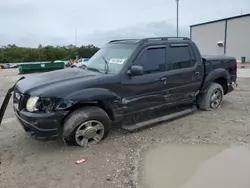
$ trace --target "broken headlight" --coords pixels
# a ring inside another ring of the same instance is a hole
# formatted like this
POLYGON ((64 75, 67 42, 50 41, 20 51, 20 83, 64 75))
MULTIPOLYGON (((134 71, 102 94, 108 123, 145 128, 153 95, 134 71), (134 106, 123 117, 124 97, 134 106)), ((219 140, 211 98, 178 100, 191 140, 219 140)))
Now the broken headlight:
POLYGON ((73 106, 76 102, 77 101, 68 100, 64 100, 60 102, 56 108, 58 110, 64 110, 69 108, 73 106))
POLYGON ((53 108, 53 104, 54 104, 52 100, 53 99, 47 98, 42 98, 34 96, 31 96, 28 100, 26 104, 26 109, 30 112, 50 112, 53 108))
POLYGON ((30 112, 38 111, 37 110, 36 106, 38 99, 39 101, 39 97, 31 96, 28 100, 26 104, 26 109, 30 112))

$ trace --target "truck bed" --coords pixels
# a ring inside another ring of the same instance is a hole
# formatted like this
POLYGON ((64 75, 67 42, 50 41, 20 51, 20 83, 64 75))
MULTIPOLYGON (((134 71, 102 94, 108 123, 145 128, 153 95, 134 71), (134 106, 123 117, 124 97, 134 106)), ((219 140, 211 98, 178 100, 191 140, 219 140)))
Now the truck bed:
POLYGON ((208 61, 213 60, 235 60, 235 58, 230 56, 218 55, 202 55, 202 58, 208 61))
POLYGON ((208 74, 215 69, 223 68, 227 70, 231 76, 233 76, 237 74, 237 62, 235 58, 233 57, 221 55, 202 55, 203 60, 206 60, 204 61, 205 66, 205 70, 206 74, 208 74))

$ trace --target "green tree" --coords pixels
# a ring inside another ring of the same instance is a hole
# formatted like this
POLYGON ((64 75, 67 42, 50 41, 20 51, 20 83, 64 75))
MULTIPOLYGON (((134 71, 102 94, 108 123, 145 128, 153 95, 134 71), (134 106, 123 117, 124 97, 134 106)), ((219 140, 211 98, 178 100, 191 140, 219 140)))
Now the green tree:
POLYGON ((99 49, 99 48, 92 45, 77 47, 71 44, 66 46, 57 46, 55 47, 50 45, 46 46, 42 46, 41 44, 36 48, 31 48, 19 47, 14 44, 10 44, 6 46, 2 46, 0 49, 0 63, 23 62, 45 61, 64 60, 74 59, 77 55, 84 58, 89 58, 95 54, 99 49))

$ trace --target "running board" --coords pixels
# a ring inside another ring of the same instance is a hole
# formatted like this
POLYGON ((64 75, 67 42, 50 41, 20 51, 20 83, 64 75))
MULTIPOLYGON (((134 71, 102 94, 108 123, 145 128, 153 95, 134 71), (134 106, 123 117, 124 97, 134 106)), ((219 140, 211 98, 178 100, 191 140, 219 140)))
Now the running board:
POLYGON ((141 122, 134 125, 123 125, 121 128, 128 131, 133 131, 144 128, 163 122, 175 119, 176 118, 184 116, 192 113, 196 111, 197 109, 197 107, 195 106, 192 106, 192 107, 181 111, 170 114, 163 116, 158 117, 156 118, 141 122))

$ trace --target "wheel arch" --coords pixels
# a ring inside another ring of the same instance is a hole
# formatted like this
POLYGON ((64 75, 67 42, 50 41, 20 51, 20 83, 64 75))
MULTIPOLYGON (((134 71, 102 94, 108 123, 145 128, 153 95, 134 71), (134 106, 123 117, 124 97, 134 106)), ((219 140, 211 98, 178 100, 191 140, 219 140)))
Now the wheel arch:
POLYGON ((217 69, 208 74, 206 77, 201 90, 201 93, 205 93, 210 85, 210 84, 214 82, 215 83, 217 83, 221 85, 223 89, 225 95, 226 93, 227 95, 228 89, 228 84, 230 81, 230 77, 231 77, 229 73, 224 69, 220 68, 221 69, 217 69))
POLYGON ((89 106, 95 106, 100 108, 105 111, 108 115, 111 121, 115 121, 115 111, 112 106, 117 106, 117 104, 116 104, 119 100, 119 96, 117 95, 113 92, 107 89, 103 88, 89 88, 87 89, 79 90, 67 96, 64 100, 67 101, 74 101, 72 105, 68 108, 63 110, 67 110, 68 112, 64 119, 71 113, 77 109, 89 106))
POLYGON ((223 89, 224 95, 227 94, 228 90, 228 82, 226 78, 224 77, 219 77, 214 80, 212 81, 215 83, 217 83, 221 85, 223 89))
POLYGON ((89 106, 93 106, 98 107, 100 108, 106 112, 110 119, 110 120, 114 121, 115 117, 114 118, 114 113, 112 108, 111 105, 110 105, 106 102, 102 100, 95 100, 91 101, 84 101, 86 102, 82 101, 78 102, 70 108, 69 114, 78 109, 89 106))

